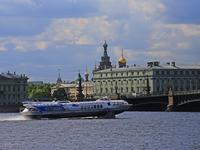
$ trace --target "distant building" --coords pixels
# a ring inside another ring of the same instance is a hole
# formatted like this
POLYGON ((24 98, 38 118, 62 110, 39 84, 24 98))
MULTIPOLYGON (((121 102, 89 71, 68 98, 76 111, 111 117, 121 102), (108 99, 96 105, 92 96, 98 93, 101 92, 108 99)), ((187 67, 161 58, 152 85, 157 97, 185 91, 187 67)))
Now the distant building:
MULTIPOLYGON (((77 99, 78 90, 77 92, 78 84, 79 83, 63 83, 58 86, 55 86, 51 88, 51 94, 55 93, 53 92, 60 88, 63 88, 67 94, 69 99, 74 101, 78 100, 77 99)), ((83 93, 85 97, 83 98, 92 98, 94 93, 94 83, 91 81, 87 82, 83 82, 82 85, 83 93)))
POLYGON ((1 73, 0 76, 0 105, 13 105, 20 104, 22 101, 27 100, 27 83, 28 77, 24 75, 18 75, 14 73, 16 72, 12 73, 8 72, 9 73, 1 73))
POLYGON ((55 83, 60 84, 63 82, 61 78, 60 71, 60 69, 58 69, 58 75, 57 82, 55 83))
POLYGON ((119 66, 117 67, 112 67, 108 69, 96 70, 96 68, 93 72, 93 80, 95 84, 94 93, 95 97, 106 96, 110 96, 110 97, 118 95, 132 96, 144 94, 163 94, 167 93, 170 88, 174 91, 181 91, 200 90, 200 66, 196 65, 197 66, 184 66, 176 65, 176 62, 167 63, 163 65, 156 61, 152 62, 148 62, 146 67, 142 67, 134 65, 132 66, 127 66, 126 61, 124 57, 123 52, 118 62, 119 66))
POLYGON ((111 61, 110 62, 110 57, 108 56, 107 49, 108 46, 105 40, 105 43, 103 45, 104 50, 104 54, 101 58, 100 64, 99 64, 98 68, 95 68, 96 72, 98 70, 102 70, 110 68, 112 68, 111 61))
MULTIPOLYGON (((77 80, 70 83, 63 83, 57 84, 51 88, 51 93, 53 96, 54 91, 58 90, 59 88, 63 88, 67 94, 69 99, 73 101, 76 101, 77 99, 78 90, 77 92, 78 84, 78 78, 77 80)), ((85 97, 84 98, 84 99, 88 99, 93 97, 94 91, 94 82, 88 79, 89 77, 89 73, 87 69, 86 68, 85 77, 85 81, 82 77, 82 91, 85 97)))
POLYGON ((108 69, 95 72, 93 77, 95 85, 95 95, 100 96, 111 95, 115 95, 117 94, 129 96, 137 94, 147 94, 149 88, 149 94, 162 94, 168 92, 170 87, 173 91, 183 91, 196 90, 200 90, 200 66, 176 66, 174 61, 169 65, 159 65, 159 62, 149 62, 147 67, 141 67, 117 68, 108 69))
POLYGON ((28 84, 31 85, 43 85, 44 84, 43 81, 29 81, 28 84))

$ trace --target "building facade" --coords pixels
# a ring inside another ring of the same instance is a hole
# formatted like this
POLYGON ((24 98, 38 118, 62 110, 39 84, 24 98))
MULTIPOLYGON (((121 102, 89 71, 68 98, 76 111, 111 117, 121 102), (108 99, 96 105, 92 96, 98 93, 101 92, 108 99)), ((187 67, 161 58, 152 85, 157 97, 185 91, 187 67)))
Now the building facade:
MULTIPOLYGON (((77 92, 78 84, 79 83, 61 83, 63 84, 55 85, 55 86, 51 88, 51 93, 53 96, 54 91, 60 88, 63 88, 67 94, 69 99, 69 100, 76 101, 77 99, 78 90, 77 92)), ((86 81, 88 82, 83 82, 82 85, 82 90, 84 91, 82 91, 84 95, 84 98, 87 99, 88 97, 88 99, 93 97, 94 93, 94 82, 90 81, 86 81)))
POLYGON ((51 95, 53 95, 53 93, 57 90, 61 88, 64 89, 67 95, 68 99, 73 101, 77 101, 78 90, 79 86, 79 80, 81 80, 82 94, 83 92, 84 98, 84 99, 88 99, 93 98, 94 92, 94 82, 90 80, 89 79, 89 72, 87 68, 86 67, 85 77, 85 81, 80 75, 79 73, 79 77, 76 81, 72 81, 71 83, 62 82, 61 84, 60 82, 56 84, 56 85, 51 88, 51 95))
POLYGON ((112 63, 111 65, 110 57, 108 55, 107 50, 108 44, 106 42, 105 40, 105 43, 103 45, 104 52, 102 58, 101 56, 101 60, 97 69, 95 66, 95 71, 107 69, 112 68, 112 63))
POLYGON ((7 73, 1 73, 0 76, 0 105, 16 105, 21 104, 22 101, 27 100, 27 83, 28 77, 27 77, 24 75, 18 75, 14 73, 13 74, 9 72, 7 73))
POLYGON ((135 65, 132 67, 123 67, 106 69, 93 72, 93 78, 95 85, 95 91, 94 89, 95 96, 106 96, 104 95, 110 96, 120 94, 120 95, 131 96, 145 94, 166 94, 170 88, 174 91, 185 91, 200 90, 200 66, 177 66, 175 62, 167 63, 161 66, 159 62, 148 62, 146 67, 139 67, 135 65))

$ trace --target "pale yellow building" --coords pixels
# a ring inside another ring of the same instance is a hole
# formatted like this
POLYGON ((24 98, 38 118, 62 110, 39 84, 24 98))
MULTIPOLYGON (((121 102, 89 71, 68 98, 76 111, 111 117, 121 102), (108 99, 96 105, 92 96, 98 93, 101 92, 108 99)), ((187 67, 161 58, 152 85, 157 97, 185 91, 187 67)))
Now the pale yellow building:
MULTIPOLYGON (((51 88, 51 92, 52 96, 54 92, 55 91, 60 88, 63 88, 67 94, 69 99, 71 100, 75 100, 78 98, 76 97, 78 93, 77 89, 78 87, 78 83, 60 83, 62 84, 58 84, 51 88)), ((94 82, 90 81, 86 81, 88 82, 83 82, 82 85, 83 93, 86 99, 88 98, 92 98, 94 93, 94 82)))

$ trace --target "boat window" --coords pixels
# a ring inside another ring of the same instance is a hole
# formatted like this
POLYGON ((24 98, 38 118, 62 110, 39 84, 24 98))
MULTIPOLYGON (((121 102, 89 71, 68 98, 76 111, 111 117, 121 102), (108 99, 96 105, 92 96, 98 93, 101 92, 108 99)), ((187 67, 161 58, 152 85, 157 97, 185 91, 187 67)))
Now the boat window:
POLYGON ((72 106, 76 107, 80 106, 77 104, 72 104, 72 106))
POLYGON ((109 103, 111 102, 106 103, 108 104, 108 106, 112 105, 109 103))
POLYGON ((34 108, 29 108, 29 111, 33 112, 37 110, 34 108))

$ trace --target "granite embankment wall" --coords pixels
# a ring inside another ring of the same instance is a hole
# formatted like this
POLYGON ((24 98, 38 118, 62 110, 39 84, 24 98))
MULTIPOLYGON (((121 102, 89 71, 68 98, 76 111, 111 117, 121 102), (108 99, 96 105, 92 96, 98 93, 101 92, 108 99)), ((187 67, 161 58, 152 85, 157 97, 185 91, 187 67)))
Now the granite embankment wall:
POLYGON ((15 113, 13 112, 19 112, 20 111, 20 107, 22 107, 22 105, 0 105, 0 113, 13 113, 11 112, 15 113))

